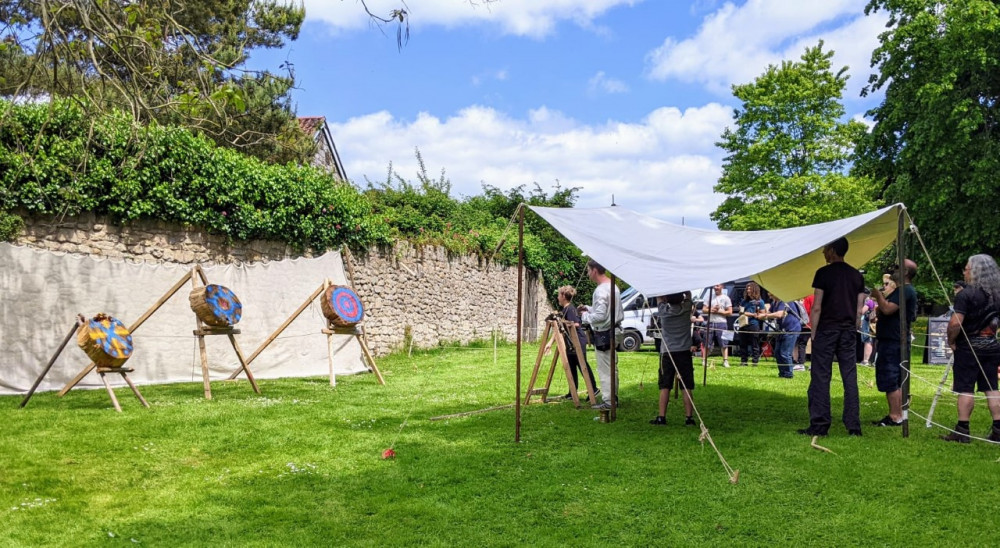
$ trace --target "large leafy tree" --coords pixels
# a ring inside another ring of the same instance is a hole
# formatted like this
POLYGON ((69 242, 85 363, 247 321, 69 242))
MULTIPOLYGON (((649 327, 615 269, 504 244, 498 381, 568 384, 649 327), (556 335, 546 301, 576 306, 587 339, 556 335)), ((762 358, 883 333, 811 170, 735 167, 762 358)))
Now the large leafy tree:
POLYGON ((714 190, 728 196, 711 215, 721 229, 746 230, 782 228, 826 221, 866 212, 874 208, 870 179, 848 175, 855 144, 865 134, 865 126, 859 121, 842 121, 845 112, 840 100, 847 80, 846 66, 835 73, 831 71, 832 51, 824 52, 822 41, 817 46, 808 48, 799 61, 784 61, 778 66, 772 65, 751 83, 733 86, 733 93, 743 104, 734 112, 734 127, 726 129, 717 145, 726 151, 722 175, 714 190))
POLYGON ((0 95, 11 97, 72 97, 96 116, 117 108, 131 113, 137 122, 179 124, 200 131, 219 144, 235 147, 269 160, 309 159, 313 150, 313 142, 298 129, 288 93, 293 83, 292 74, 250 73, 243 68, 252 49, 278 47, 297 37, 305 13, 302 5, 275 0, 0 0, 0 95))
POLYGON ((862 160, 857 166, 880 181, 885 202, 902 201, 909 209, 935 261, 956 277, 969 254, 1000 253, 1000 218, 997 214, 997 192, 1000 187, 1000 44, 1000 3, 994 0, 874 0, 866 7, 866 13, 883 10, 889 14, 888 30, 883 33, 872 60, 879 73, 870 77, 865 93, 883 89, 886 95, 881 105, 870 112, 876 123, 859 150, 862 160))

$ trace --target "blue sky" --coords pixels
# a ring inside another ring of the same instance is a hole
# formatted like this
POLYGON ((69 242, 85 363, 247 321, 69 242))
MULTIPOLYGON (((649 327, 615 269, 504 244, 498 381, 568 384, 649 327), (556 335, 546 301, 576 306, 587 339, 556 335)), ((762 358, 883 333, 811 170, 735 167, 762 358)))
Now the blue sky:
MULTIPOLYGON (((383 181, 389 162, 407 179, 414 179, 418 147, 432 176, 445 170, 456 196, 479 194, 481 182, 502 188, 535 184, 580 187, 578 207, 608 206, 614 193, 616 203, 673 222, 710 227, 709 214, 723 198, 711 191, 721 172, 722 154, 714 144, 733 117, 732 84, 750 81, 772 63, 795 58, 821 38, 835 52, 835 67, 847 65, 851 76, 845 98, 848 116, 859 117, 882 97, 861 98, 858 93, 870 74, 869 57, 885 24, 885 15, 864 16, 865 0, 748 0, 739 2, 656 0, 502 0, 485 4, 480 0, 408 0, 410 41, 397 51, 394 26, 373 27, 356 0, 305 0, 307 16, 299 39, 280 50, 253 52, 250 67, 275 69, 286 60, 292 63, 299 88, 293 94, 299 116, 326 116, 349 178, 362 186, 366 178, 383 181)), ((371 10, 382 15, 402 5, 399 0, 369 0, 371 10)))

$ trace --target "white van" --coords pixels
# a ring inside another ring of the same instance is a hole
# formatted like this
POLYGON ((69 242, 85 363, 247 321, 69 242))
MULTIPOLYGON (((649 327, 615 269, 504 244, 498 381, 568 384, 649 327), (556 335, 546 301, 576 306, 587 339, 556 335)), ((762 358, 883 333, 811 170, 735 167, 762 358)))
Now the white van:
POLYGON ((631 287, 621 292, 621 297, 624 314, 624 318, 622 322, 623 338, 618 347, 618 351, 638 351, 643 344, 654 344, 654 338, 647 332, 652 317, 656 310, 655 306, 651 307, 648 300, 634 288, 631 287))

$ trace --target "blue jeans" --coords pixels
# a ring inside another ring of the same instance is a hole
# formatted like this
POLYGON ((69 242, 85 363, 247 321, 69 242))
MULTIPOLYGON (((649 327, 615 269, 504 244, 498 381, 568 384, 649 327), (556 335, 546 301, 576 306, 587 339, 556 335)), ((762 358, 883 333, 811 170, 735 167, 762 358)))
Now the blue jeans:
POLYGON ((789 378, 793 378, 793 360, 792 355, 794 347, 799 336, 793 333, 787 334, 783 333, 776 337, 774 352, 778 367, 779 376, 789 378))

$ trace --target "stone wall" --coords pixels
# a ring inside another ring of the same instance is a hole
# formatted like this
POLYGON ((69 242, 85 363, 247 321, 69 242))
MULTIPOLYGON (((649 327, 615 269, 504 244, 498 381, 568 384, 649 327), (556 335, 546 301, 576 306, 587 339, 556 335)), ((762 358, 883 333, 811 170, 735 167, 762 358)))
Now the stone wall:
MULTIPOLYGON (((442 248, 416 248, 406 243, 400 243, 390 250, 373 250, 363 255, 354 254, 344 258, 348 274, 366 309, 365 326, 371 350, 379 356, 412 344, 415 349, 433 347, 440 344, 492 338, 495 329, 506 340, 515 340, 517 268, 493 265, 488 268, 476 256, 451 256, 442 248)), ((187 227, 158 221, 136 222, 121 226, 90 214, 72 218, 34 217, 24 215, 25 229, 15 244, 55 251, 149 262, 171 262, 176 264, 254 262, 309 256, 310 252, 300 253, 283 243, 270 241, 235 242, 229 246, 224 236, 209 234, 196 227, 187 227)), ((545 316, 550 312, 540 277, 529 272, 524 283, 525 307, 523 336, 534 341, 545 316)))

